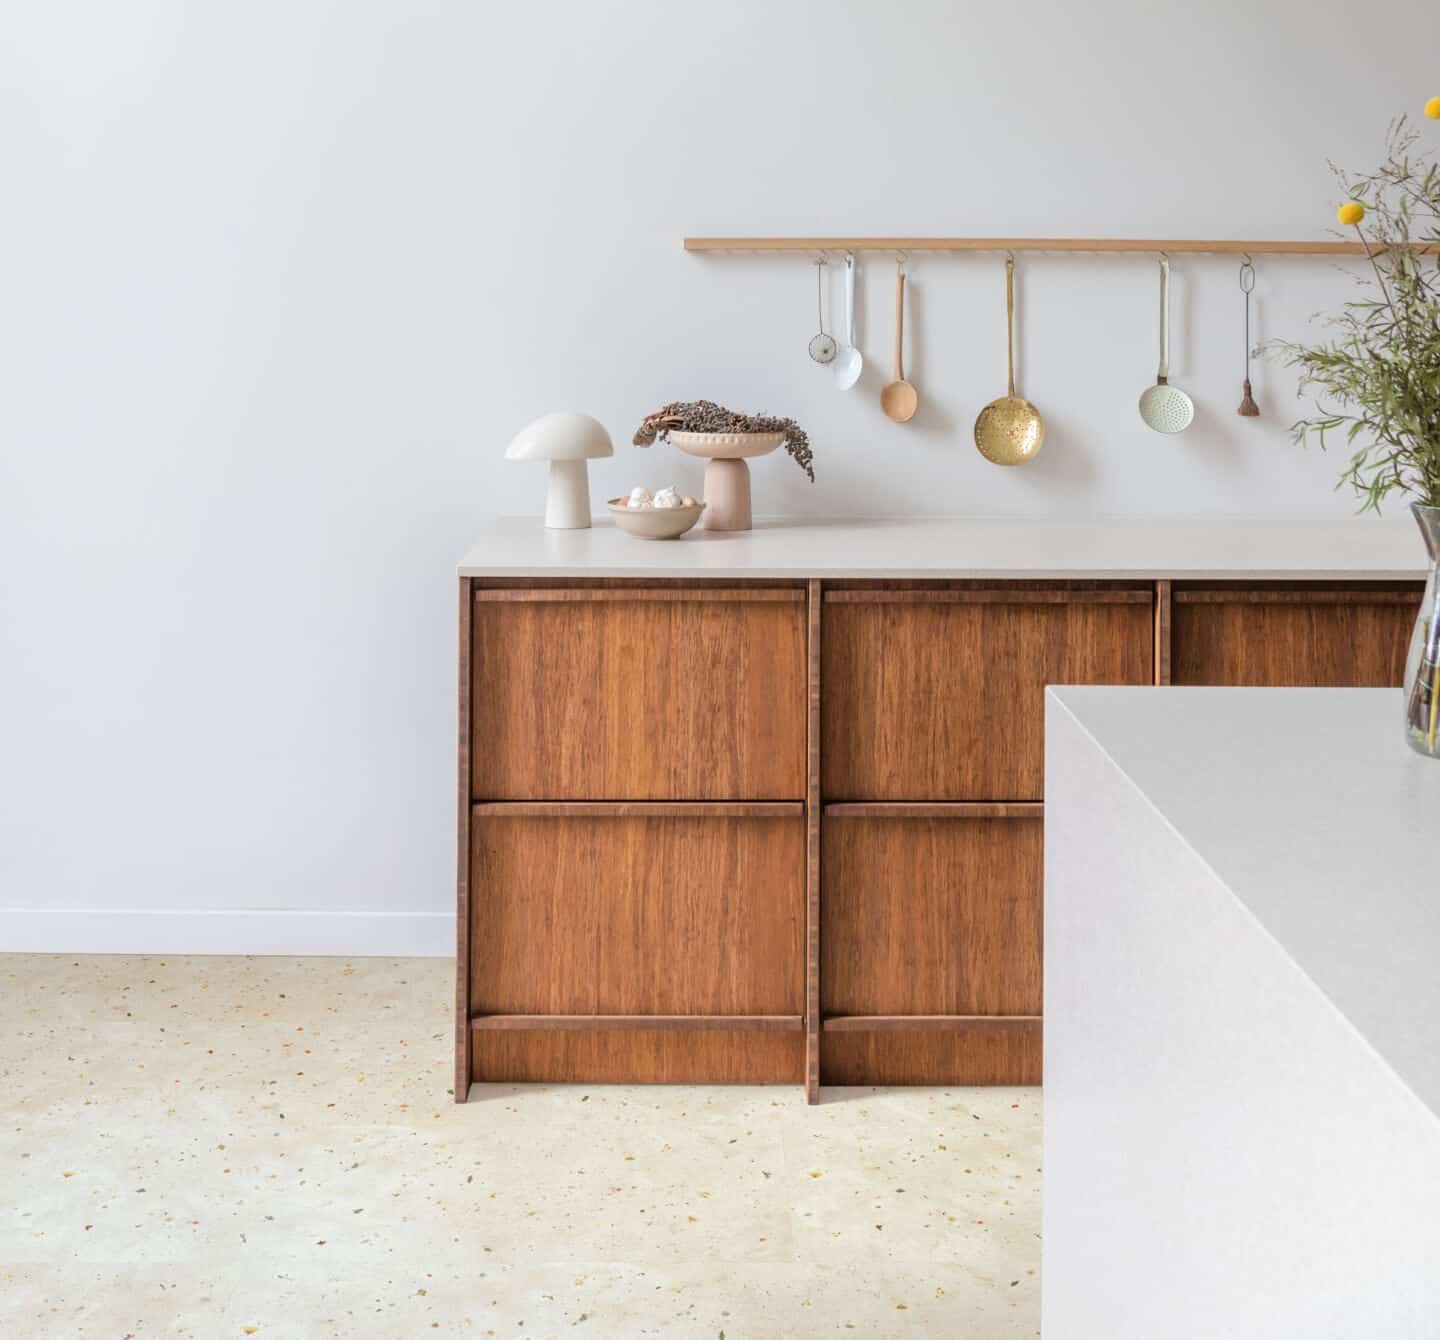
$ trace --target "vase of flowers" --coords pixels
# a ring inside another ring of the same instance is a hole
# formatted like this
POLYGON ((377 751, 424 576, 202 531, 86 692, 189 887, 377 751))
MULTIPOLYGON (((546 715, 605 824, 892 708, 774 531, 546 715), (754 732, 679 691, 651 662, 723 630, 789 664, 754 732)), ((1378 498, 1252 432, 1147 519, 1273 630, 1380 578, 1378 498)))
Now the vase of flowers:
MULTIPOLYGON (((1409 499, 1429 554, 1430 575, 1412 639, 1405 677, 1405 731, 1409 746, 1427 757, 1440 758, 1440 163, 1402 116, 1389 130, 1386 159, 1375 172, 1356 175, 1334 168, 1347 199, 1337 212, 1338 221, 1357 234, 1369 258, 1373 288, 1327 319, 1333 338, 1316 346, 1277 340, 1272 347, 1282 362, 1301 370, 1300 391, 1316 396, 1316 412, 1292 425, 1296 442, 1326 445, 1329 437, 1342 432, 1352 454, 1340 481, 1362 498, 1361 510, 1380 511, 1382 502, 1393 496, 1409 499)), ((1440 121, 1439 96, 1425 105, 1426 117, 1440 121)))

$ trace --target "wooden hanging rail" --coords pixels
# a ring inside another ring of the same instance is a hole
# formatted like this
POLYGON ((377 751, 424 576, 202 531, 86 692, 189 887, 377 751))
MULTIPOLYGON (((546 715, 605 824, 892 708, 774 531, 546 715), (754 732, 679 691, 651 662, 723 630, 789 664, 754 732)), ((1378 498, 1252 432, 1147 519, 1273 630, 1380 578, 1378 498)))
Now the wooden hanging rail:
POLYGON ((970 252, 1185 253, 1248 255, 1297 255, 1364 256, 1365 248, 1359 241, 1331 241, 1055 238, 867 237, 686 237, 683 249, 692 252, 970 252))

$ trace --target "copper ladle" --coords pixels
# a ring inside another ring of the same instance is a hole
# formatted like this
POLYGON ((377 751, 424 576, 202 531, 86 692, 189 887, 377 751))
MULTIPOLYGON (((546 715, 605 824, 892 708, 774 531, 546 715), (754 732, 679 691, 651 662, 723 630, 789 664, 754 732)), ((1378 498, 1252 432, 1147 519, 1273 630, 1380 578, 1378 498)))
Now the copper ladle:
POLYGON ((905 422, 914 416, 918 407, 918 393, 915 387, 905 379, 903 365, 903 326, 905 275, 903 260, 898 260, 897 265, 895 366, 895 379, 882 390, 881 397, 882 410, 892 421, 905 422))

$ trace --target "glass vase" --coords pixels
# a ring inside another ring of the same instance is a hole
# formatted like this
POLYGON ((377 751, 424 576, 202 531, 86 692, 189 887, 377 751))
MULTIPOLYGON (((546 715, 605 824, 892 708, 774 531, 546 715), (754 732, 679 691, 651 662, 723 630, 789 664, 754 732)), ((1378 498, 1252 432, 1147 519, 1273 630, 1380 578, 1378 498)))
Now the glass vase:
POLYGON ((1430 559, 1430 571, 1421 608, 1415 624, 1405 673, 1406 737, 1411 748, 1424 756, 1440 759, 1440 507, 1414 503, 1411 508, 1421 529, 1430 559))

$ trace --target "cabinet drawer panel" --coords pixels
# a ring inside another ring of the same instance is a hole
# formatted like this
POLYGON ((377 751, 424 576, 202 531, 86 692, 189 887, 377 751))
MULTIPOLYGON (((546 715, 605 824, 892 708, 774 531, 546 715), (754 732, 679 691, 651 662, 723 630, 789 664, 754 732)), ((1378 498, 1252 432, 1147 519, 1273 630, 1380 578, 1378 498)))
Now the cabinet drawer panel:
POLYGON ((472 795, 486 799, 798 799, 804 796, 805 730, 804 605, 800 591, 619 591, 544 591, 481 592, 472 611, 472 795))
POLYGON ((651 1032, 496 1032, 477 1035, 472 1049, 472 1078, 476 1081, 622 1083, 801 1083, 804 1075, 804 1041, 802 1033, 699 1032, 670 1030, 651 1032))
POLYGON ((1327 587, 1291 588, 1261 585, 1184 588, 1173 592, 1171 677, 1174 684, 1298 687, 1380 687, 1401 685, 1410 636, 1420 603, 1420 587, 1332 588, 1327 587))
POLYGON ((1153 682, 1152 600, 1148 591, 1069 592, 1033 587, 1024 591, 897 592, 892 604, 878 596, 852 601, 839 598, 869 593, 840 592, 826 603, 823 625, 822 784, 827 800, 1039 800, 1043 793, 1043 697, 1046 684, 1141 684, 1153 682))
POLYGON ((1042 1068, 1042 1028, 1038 1023, 1011 1029, 970 1032, 857 1032, 824 1035, 821 1056, 821 1080, 826 1085, 1040 1085, 1042 1068))
MULTIPOLYGON (((826 817, 823 827, 823 879, 821 951, 822 1016, 930 1015, 1033 1016, 1041 1014, 1042 972, 1043 843, 1041 818, 939 819, 826 817)), ((863 1046, 827 1032, 822 1051, 849 1050, 863 1046)))
MULTIPOLYGON (((803 1011, 804 821, 799 818, 703 817, 506 817, 481 814, 472 821, 471 871, 470 1008, 472 1014, 632 1014, 797 1015, 803 1011)), ((493 1047, 558 1046, 525 1033, 493 1047)), ((593 1049, 603 1044, 589 1040, 573 1046, 593 1049)))

